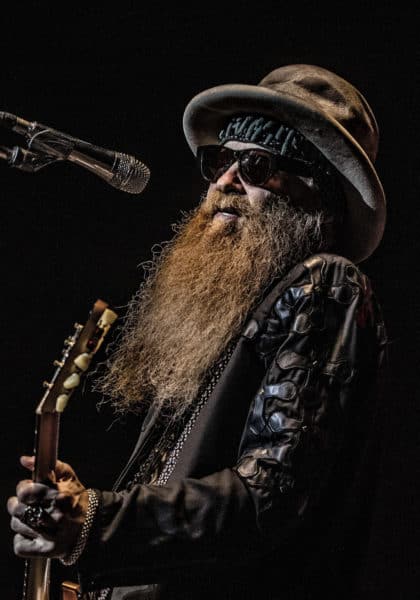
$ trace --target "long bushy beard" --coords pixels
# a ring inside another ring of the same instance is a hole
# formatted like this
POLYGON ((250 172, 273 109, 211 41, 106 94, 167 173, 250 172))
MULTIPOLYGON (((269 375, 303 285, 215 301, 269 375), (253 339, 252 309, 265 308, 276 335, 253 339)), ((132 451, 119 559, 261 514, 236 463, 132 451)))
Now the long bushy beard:
POLYGON ((320 212, 309 214, 292 207, 280 196, 270 196, 263 211, 251 208, 246 196, 216 193, 205 198, 202 204, 177 226, 175 235, 155 260, 153 269, 139 291, 131 301, 117 346, 110 358, 107 373, 96 382, 96 389, 103 392, 118 412, 135 411, 152 401, 180 412, 194 400, 208 370, 221 354, 229 342, 238 335, 250 311, 258 302, 274 277, 281 277, 296 263, 323 247, 322 230, 324 215, 320 212), (237 209, 240 219, 226 220, 214 217, 215 211, 226 206, 237 209))

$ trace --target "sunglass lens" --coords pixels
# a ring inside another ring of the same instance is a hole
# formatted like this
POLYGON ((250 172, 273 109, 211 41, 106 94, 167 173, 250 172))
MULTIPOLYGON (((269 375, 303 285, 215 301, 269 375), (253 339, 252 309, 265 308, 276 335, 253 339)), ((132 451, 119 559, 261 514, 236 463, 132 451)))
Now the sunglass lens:
POLYGON ((234 154, 230 149, 216 146, 205 146, 200 149, 200 164, 202 176, 208 181, 215 182, 230 166, 235 160, 234 154))
POLYGON ((241 172, 244 179, 249 183, 256 186, 264 184, 271 175, 272 167, 272 163, 269 153, 251 150, 242 154, 240 162, 241 172))

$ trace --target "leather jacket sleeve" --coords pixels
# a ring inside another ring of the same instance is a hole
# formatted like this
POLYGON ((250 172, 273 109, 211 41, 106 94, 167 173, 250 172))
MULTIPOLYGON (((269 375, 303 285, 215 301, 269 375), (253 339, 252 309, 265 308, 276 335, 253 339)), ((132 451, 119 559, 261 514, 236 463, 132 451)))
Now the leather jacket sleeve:
POLYGON ((136 484, 129 492, 99 492, 100 505, 95 526, 79 566, 87 587, 119 583, 153 581, 157 573, 164 575, 180 567, 190 568, 195 563, 224 561, 232 547, 258 548, 268 540, 277 540, 296 532, 300 522, 318 501, 342 450, 348 444, 357 446, 359 442, 352 416, 368 413, 370 381, 376 372, 380 346, 384 341, 384 330, 379 310, 367 279, 352 263, 340 257, 326 258, 322 255, 310 258, 302 277, 277 298, 259 328, 255 343, 258 357, 265 364, 265 375, 257 394, 252 401, 239 450, 237 463, 200 479, 188 478, 161 486, 136 484))
POLYGON ((319 501, 333 468, 344 469, 346 465, 336 465, 339 457, 355 458, 360 452, 364 434, 375 409, 374 385, 386 337, 380 310, 367 278, 350 262, 338 257, 331 261, 320 255, 306 261, 307 270, 300 281, 295 282, 275 303, 258 341, 259 354, 268 366, 261 387, 253 402, 243 436, 238 464, 234 467, 249 491, 255 505, 255 513, 259 529, 270 532, 280 517, 284 535, 319 501))

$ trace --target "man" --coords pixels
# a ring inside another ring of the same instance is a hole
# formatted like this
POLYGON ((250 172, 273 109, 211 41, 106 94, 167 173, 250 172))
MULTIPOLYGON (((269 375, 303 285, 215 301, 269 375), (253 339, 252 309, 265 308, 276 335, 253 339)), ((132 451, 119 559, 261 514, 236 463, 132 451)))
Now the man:
MULTIPOLYGON (((385 224, 385 195, 373 165, 377 153, 378 129, 373 113, 363 96, 346 80, 316 65, 289 65, 273 70, 257 85, 222 85, 202 92, 191 100, 184 113, 184 132, 209 188, 199 207, 179 225, 173 240, 166 245, 130 308, 121 337, 98 387, 120 412, 140 411, 145 415, 140 438, 127 465, 112 491, 86 490, 70 466, 58 462, 53 488, 23 480, 8 504, 17 555, 58 557, 66 564, 76 564, 83 592, 97 589, 100 598, 280 598, 351 597, 366 525, 366 483, 372 475, 368 442, 375 405, 375 383, 385 341, 384 325, 368 281, 356 265, 377 249, 385 224)), ((22 465, 33 469, 33 458, 22 457, 22 465)))

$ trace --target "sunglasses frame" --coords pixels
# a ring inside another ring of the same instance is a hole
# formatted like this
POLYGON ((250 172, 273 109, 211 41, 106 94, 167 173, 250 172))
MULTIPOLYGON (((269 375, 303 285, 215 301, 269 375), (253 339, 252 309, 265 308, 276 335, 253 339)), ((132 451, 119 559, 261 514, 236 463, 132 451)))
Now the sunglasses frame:
POLYGON ((306 177, 312 177, 314 163, 298 159, 283 156, 262 148, 248 148, 240 150, 234 150, 225 146, 217 145, 205 145, 197 147, 197 159, 202 177, 207 181, 214 184, 235 162, 238 162, 238 167, 241 178, 247 183, 258 187, 263 186, 277 171, 283 171, 294 175, 306 177), (243 159, 253 153, 269 157, 269 167, 267 175, 264 180, 253 181, 244 170, 243 159), (231 157, 224 166, 222 171, 220 168, 212 177, 208 175, 204 163, 206 159, 206 152, 217 150, 219 154, 224 153, 231 157))

